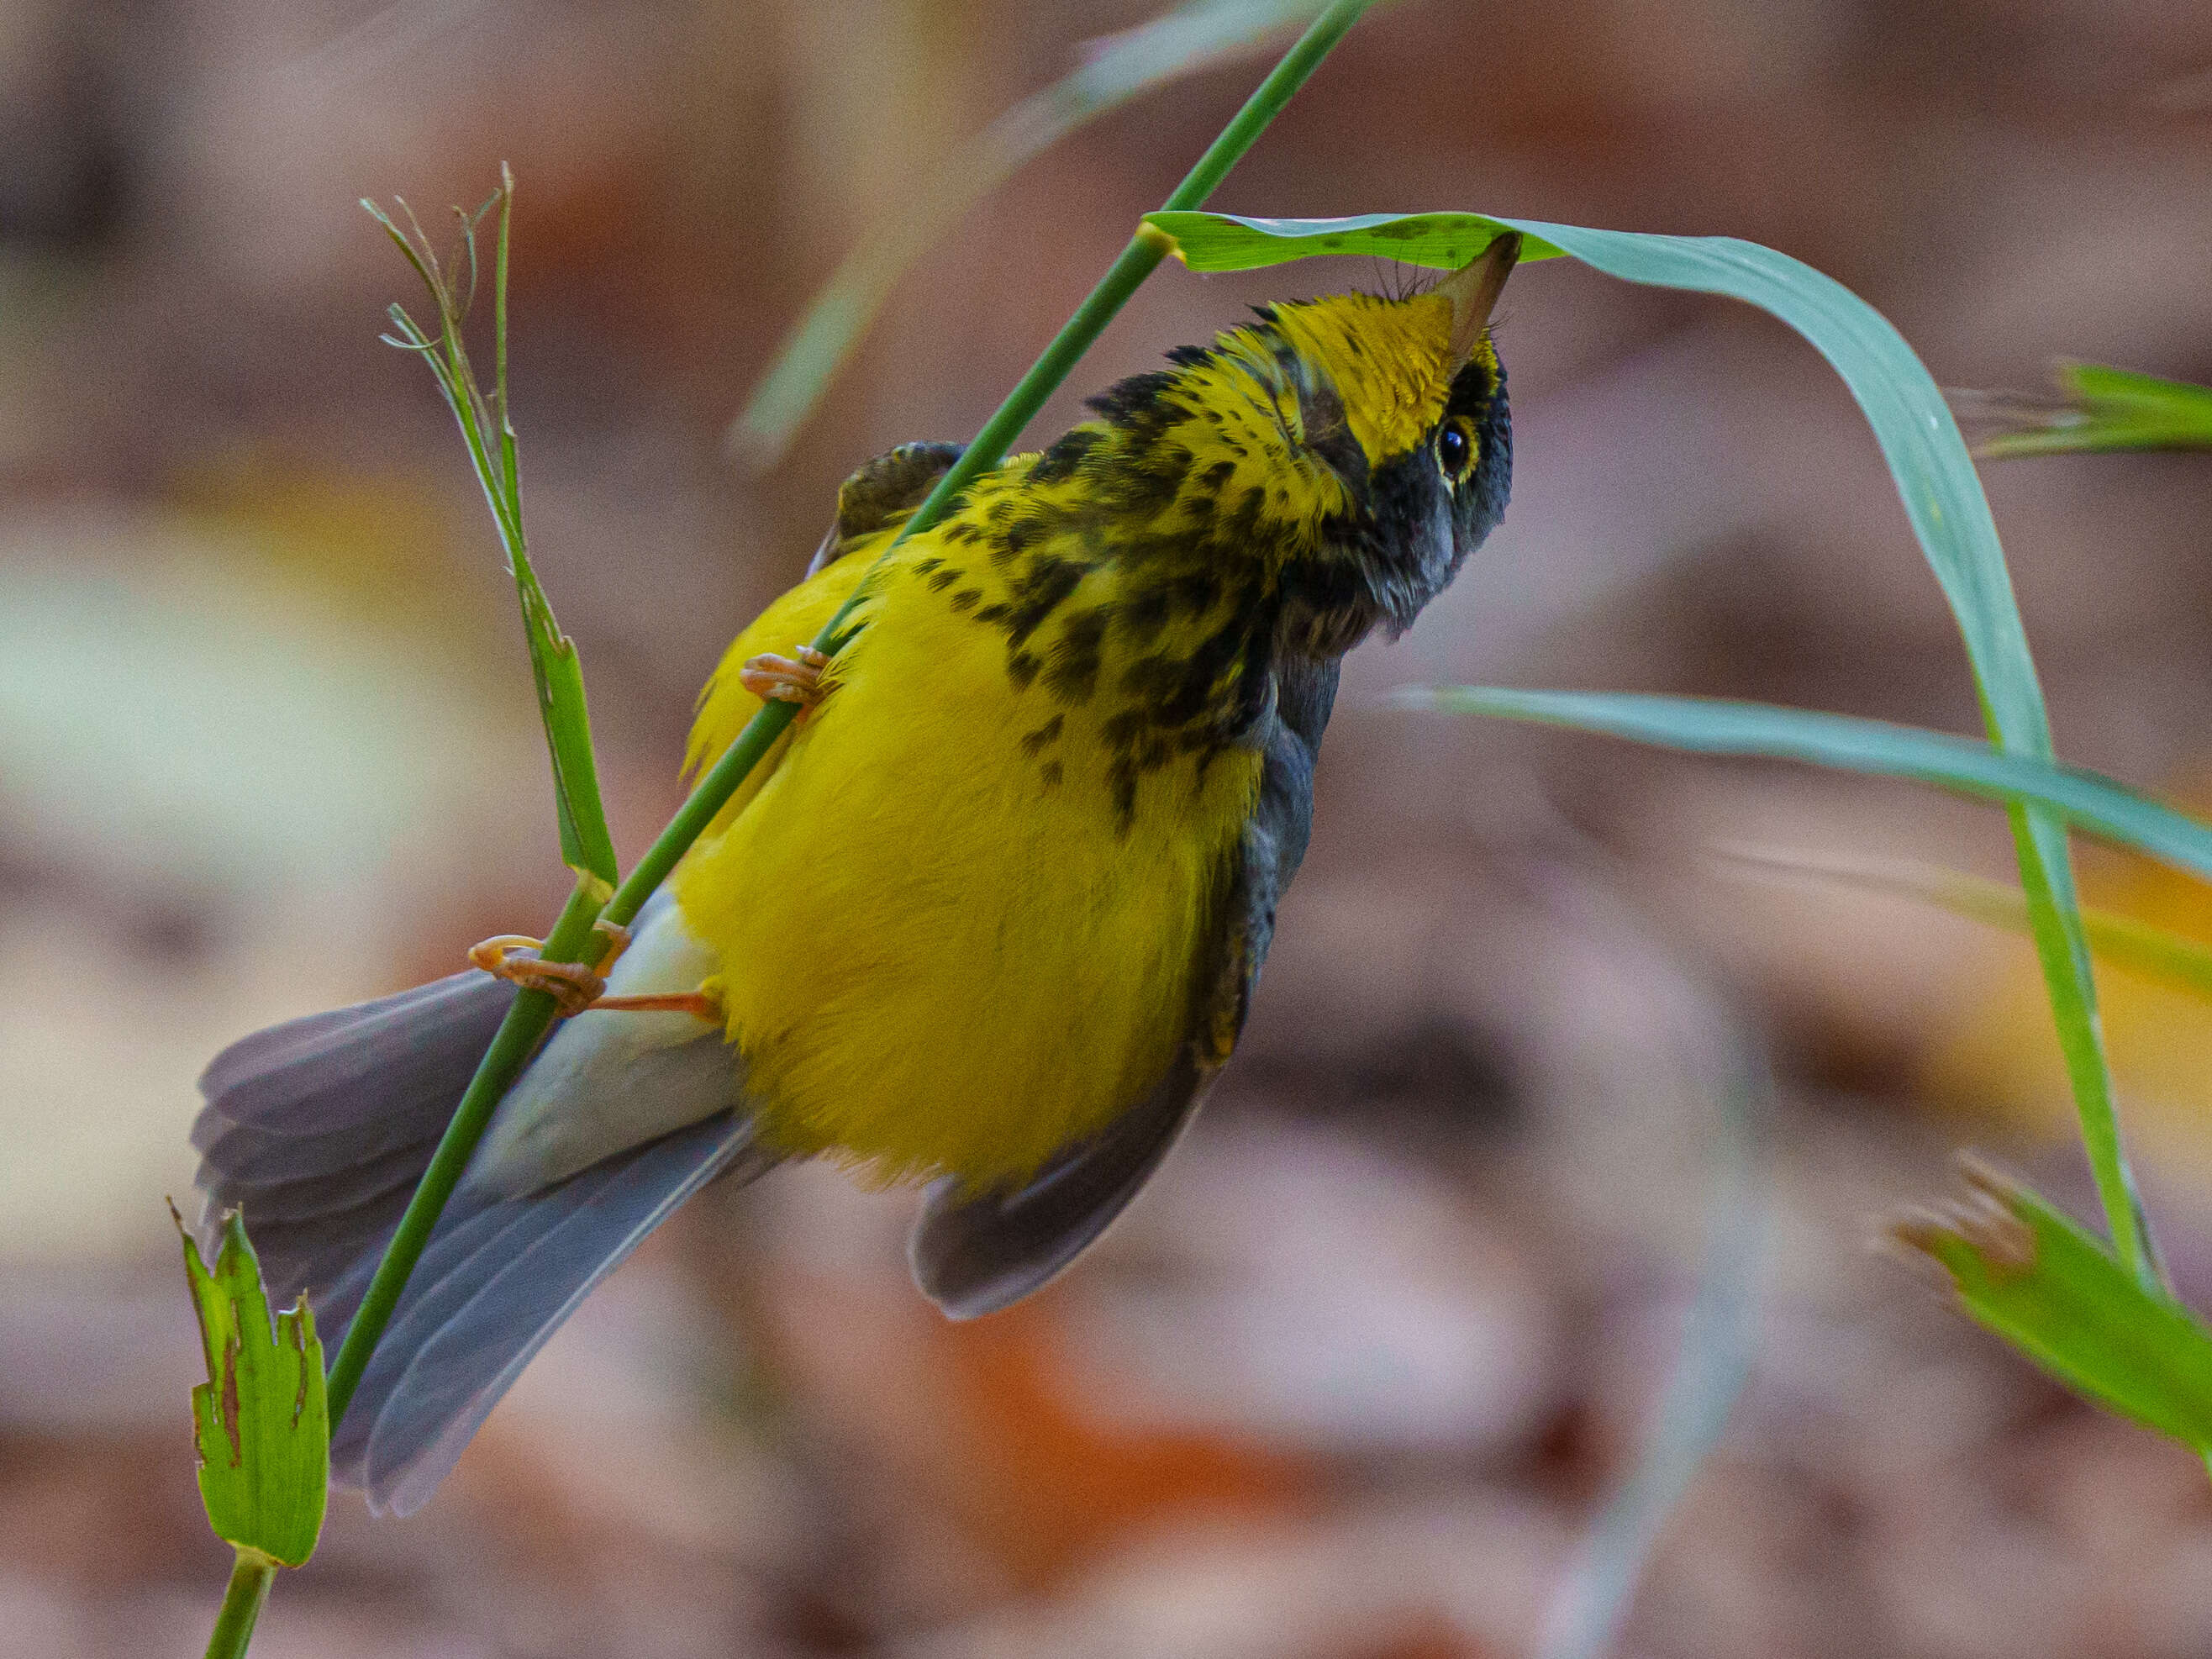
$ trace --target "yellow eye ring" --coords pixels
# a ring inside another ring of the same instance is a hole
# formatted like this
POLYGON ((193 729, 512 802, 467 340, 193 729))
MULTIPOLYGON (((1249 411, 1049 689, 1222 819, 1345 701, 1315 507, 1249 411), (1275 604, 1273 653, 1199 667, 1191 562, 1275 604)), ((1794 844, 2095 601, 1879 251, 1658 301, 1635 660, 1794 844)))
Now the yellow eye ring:
POLYGON ((1448 481, 1456 485, 1472 466, 1476 447, 1470 421, 1462 416, 1454 418, 1439 431, 1436 441, 1437 453, 1439 465, 1448 481))

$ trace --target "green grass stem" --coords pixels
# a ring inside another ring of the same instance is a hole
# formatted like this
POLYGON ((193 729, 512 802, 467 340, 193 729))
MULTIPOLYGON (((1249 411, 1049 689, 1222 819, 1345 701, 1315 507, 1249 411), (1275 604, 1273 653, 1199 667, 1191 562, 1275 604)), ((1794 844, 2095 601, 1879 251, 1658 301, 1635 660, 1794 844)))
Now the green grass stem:
MULTIPOLYGON (((500 1099, 520 1076, 556 1018, 556 1000, 544 991, 520 991, 489 1047, 398 1224, 329 1371, 326 1386, 329 1420, 334 1432, 424 1249, 500 1099)), ((546 942, 545 955, 551 960, 576 963, 592 954, 599 939, 592 928, 600 908, 592 883, 581 880, 546 942)))
POLYGON ((243 1659, 276 1574, 276 1565, 255 1551, 239 1550, 236 1563, 205 1652, 205 1659, 243 1659))
MULTIPOLYGON (((1174 247, 1173 240, 1149 226, 1141 226, 1118 258, 1008 397, 902 527, 891 546, 934 525, 975 479, 998 465, 1024 428, 1129 298, 1174 247)), ((1374 0, 1337 0, 1300 37, 1170 197, 1164 210, 1182 210, 1200 206, 1374 0)), ((766 704, 701 781, 690 798, 621 885, 605 912, 608 921, 625 927, 789 725, 799 711, 793 703, 766 704)), ((867 584, 866 577, 813 641, 816 648, 832 653, 867 584)))
POLYGON ((1133 27, 1084 44, 1080 63, 1061 79, 1020 100, 968 140, 913 187, 854 247, 792 328, 726 434, 726 448, 757 471, 780 459, 904 274, 965 215, 1024 166, 1093 118, 1173 81, 1261 51, 1272 38, 1308 22, 1323 9, 1321 0, 1200 0, 1177 5, 1133 27))

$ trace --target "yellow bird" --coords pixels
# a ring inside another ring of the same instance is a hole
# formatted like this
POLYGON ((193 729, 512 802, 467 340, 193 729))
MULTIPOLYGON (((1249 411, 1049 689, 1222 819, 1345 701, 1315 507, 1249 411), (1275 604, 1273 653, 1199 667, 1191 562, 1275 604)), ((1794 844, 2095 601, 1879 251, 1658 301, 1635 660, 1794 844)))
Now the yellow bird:
MULTIPOLYGON (((337 1475, 401 1513, 421 1504, 546 1336, 641 1237, 708 1179, 818 1154, 881 1180, 932 1182, 910 1249, 919 1285, 957 1318, 996 1310, 1042 1285, 1098 1235, 1157 1166, 1232 1048, 1310 822, 1312 769, 1344 653, 1371 632, 1405 629, 1502 517, 1511 474, 1509 404, 1487 319, 1518 250, 1510 236, 1425 294, 1284 303, 1092 400, 1096 418, 980 477, 936 526, 890 544, 957 450, 908 445, 853 475, 812 572, 741 635, 702 695, 690 764, 708 766, 769 696, 808 707, 641 915, 599 1008, 565 1019, 501 1106, 365 1374, 332 1445, 337 1475), (798 648, 855 591, 854 628, 832 660, 798 648)), ((476 970, 383 1000, 290 1023, 234 1043, 209 1066, 195 1135, 208 1206, 244 1206, 273 1293, 313 1289, 325 1333, 345 1324, 514 987, 476 970)))

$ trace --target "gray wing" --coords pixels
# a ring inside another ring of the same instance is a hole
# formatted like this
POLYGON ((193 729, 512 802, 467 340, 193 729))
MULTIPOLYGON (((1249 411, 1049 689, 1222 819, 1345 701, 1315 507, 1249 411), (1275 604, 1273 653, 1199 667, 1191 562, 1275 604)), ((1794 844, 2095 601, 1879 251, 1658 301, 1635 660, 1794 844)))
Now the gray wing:
MULTIPOLYGON (((352 1322, 383 1250, 515 991, 512 984, 472 971, 372 1003, 313 1016, 246 1037, 216 1057, 200 1081, 206 1102, 192 1131, 208 1212, 240 1206, 278 1306, 308 1290, 329 1352, 352 1322)), ((372 1507, 407 1513, 425 1500, 522 1369, 593 1287, 694 1192, 720 1175, 748 1178, 767 1167, 744 1112, 733 1107, 614 1151, 565 1178, 515 1191, 471 1173, 452 1198, 332 1439, 333 1477, 367 1491, 372 1507)), ((715 1031, 687 1044, 624 1054, 617 1079, 577 1066, 561 1073, 568 1110, 588 1114, 617 1085, 649 1094, 714 1098, 732 1092, 715 1082, 735 1061, 715 1031)), ((658 895, 640 923, 641 941, 670 902, 658 895)))
MULTIPOLYGON (((501 1200, 463 1188, 443 1216, 331 1441, 333 1478, 366 1492, 373 1510, 409 1514, 424 1503, 531 1359, 586 1297, 654 1229, 709 1182, 726 1175, 749 1181, 774 1162, 754 1147, 750 1119, 728 1111, 605 1160, 548 1190, 501 1200)), ((349 1322, 375 1266, 368 1256, 331 1294, 330 1308, 349 1322)))
POLYGON ((241 1038, 215 1058, 199 1080, 205 1103, 193 1126, 191 1142, 203 1156, 197 1182, 204 1195, 204 1216, 243 1208, 270 1297, 281 1307, 312 1286, 323 1329, 334 1346, 339 1327, 323 1307, 324 1293, 390 1234, 516 992, 511 983, 472 969, 379 1000, 295 1020, 241 1038))
POLYGON ((1244 836, 1237 869, 1225 896, 1225 925, 1212 932, 1221 943, 1192 1013, 1190 1031, 1169 1072, 1140 1102, 1096 1137, 1063 1153, 1024 1188, 1007 1193, 970 1193, 951 1177, 933 1185, 909 1241, 909 1261, 918 1285, 950 1316, 963 1320, 1001 1309, 1047 1283, 1104 1231, 1164 1159, 1234 1045, 1273 936, 1277 905, 1304 857, 1311 823, 1313 767, 1335 693, 1339 670, 1334 663, 1297 664, 1279 671, 1275 712, 1267 738, 1260 798, 1244 836))
POLYGON ((913 442, 901 446, 866 463, 850 475, 839 489, 837 515, 806 569, 809 577, 842 556, 854 540, 883 528, 893 516, 909 513, 920 506, 945 472, 960 458, 963 446, 945 442, 913 442))

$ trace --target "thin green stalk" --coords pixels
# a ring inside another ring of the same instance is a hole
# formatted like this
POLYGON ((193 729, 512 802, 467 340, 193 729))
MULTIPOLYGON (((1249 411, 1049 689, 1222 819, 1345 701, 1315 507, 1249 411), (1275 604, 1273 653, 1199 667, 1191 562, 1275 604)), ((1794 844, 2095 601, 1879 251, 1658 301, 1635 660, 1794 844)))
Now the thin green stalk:
POLYGON ((906 271, 961 218, 1031 161, 1091 121, 1182 76, 1218 67, 1230 57, 1260 53, 1269 37, 1309 22, 1325 9, 1325 0, 1189 0, 1134 27, 1085 44, 1081 62, 1061 79, 1012 106, 951 153, 859 241, 798 319, 726 434, 726 447, 757 471, 780 460, 906 271))
MULTIPOLYGON (((901 541, 936 524, 975 477, 998 465, 1012 443, 1132 295, 1174 247, 1171 237, 1143 225, 1040 357, 878 557, 878 567, 901 541)), ((796 716, 798 706, 777 701, 763 706, 610 900, 604 915, 613 924, 626 926, 796 716)), ((1336 0, 1296 42, 1167 200, 1163 211, 1199 208, 1374 0, 1336 0)), ((835 652, 848 617, 869 585, 865 576, 812 641, 816 649, 835 652)))
MULTIPOLYGON (((2165 1289, 2165 1270, 2123 1142, 2105 1050, 2089 945, 2075 898, 2065 823, 2054 815, 2016 801, 2007 807, 2034 942, 2081 1128, 2085 1149, 2116 1252, 2148 1290, 2165 1289)), ((2039 758, 2051 758, 2047 743, 2039 758)))
POLYGON ((520 541, 519 475, 516 438, 510 415, 507 365, 508 353, 507 317, 508 264, 514 184, 511 168, 502 161, 502 183, 500 196, 501 220, 495 256, 494 339, 495 354, 495 377, 502 481, 506 499, 514 506, 516 515, 515 538, 520 541))
POLYGON ((258 1551, 240 1550, 206 1650, 206 1659, 242 1659, 277 1572, 276 1565, 258 1551))
POLYGON ((1200 208, 1371 3, 1373 0, 1338 0, 1312 24, 1256 90, 1168 199, 1162 210, 1187 210, 1200 208))
MULTIPOLYGON (((473 1079, 404 1216, 333 1362, 327 1385, 330 1419, 335 1431, 448 1200, 501 1098, 520 1073, 555 1018, 553 999, 542 992, 520 993, 473 1079)), ((1038 361, 908 521, 899 538, 936 523, 961 490, 1001 459, 1008 447, 1115 314, 1173 246, 1164 234, 1143 228, 1038 361)), ((544 947, 544 959, 574 963, 598 956, 597 919, 625 927, 795 717, 796 705, 780 702, 767 703, 709 772, 601 912, 586 883, 580 885, 544 947)), ((1295 44, 1167 201, 1170 210, 1199 207, 1374 0, 1337 0, 1295 44)), ((854 602, 849 599, 817 638, 821 649, 833 647, 854 602)))
MULTIPOLYGON (((537 990, 520 991, 486 1052, 405 1211, 329 1371, 325 1390, 330 1423, 336 1431, 403 1291, 499 1101, 526 1065, 554 1019, 556 1005, 550 994, 537 990)), ((582 961, 592 949, 598 905, 591 882, 580 882, 546 944, 546 957, 562 962, 582 961)))

